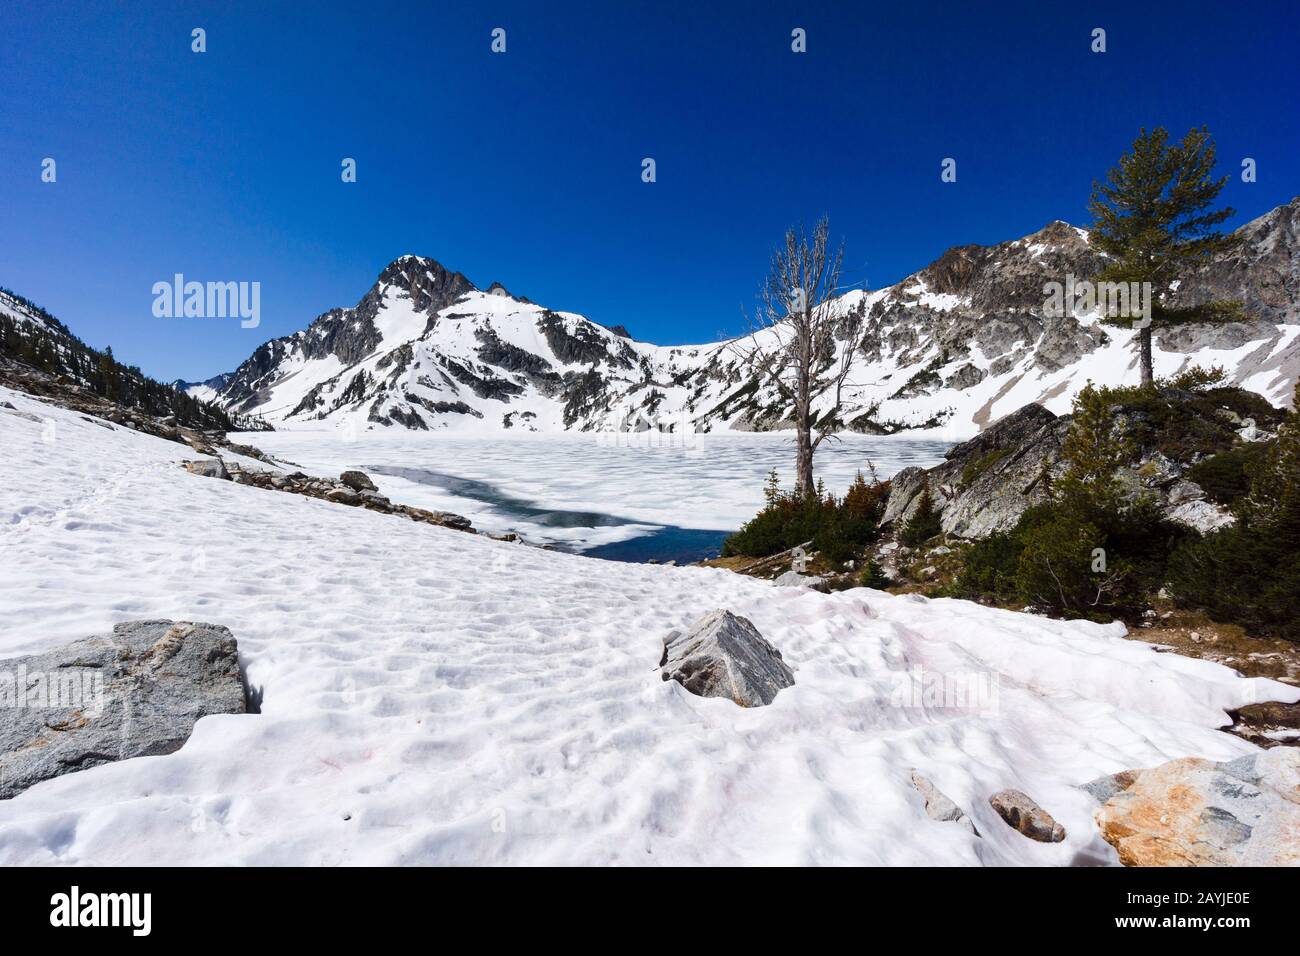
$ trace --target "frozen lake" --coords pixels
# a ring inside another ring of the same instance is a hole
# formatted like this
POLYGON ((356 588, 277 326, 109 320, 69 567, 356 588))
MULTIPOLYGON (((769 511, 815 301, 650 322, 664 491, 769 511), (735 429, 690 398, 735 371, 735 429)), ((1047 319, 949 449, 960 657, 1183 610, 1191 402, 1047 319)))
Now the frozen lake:
MULTIPOLYGON (((398 502, 466 515, 477 528, 496 534, 515 531, 527 541, 619 560, 697 560, 716 550, 725 534, 738 528, 761 508, 764 481, 774 467, 787 488, 793 479, 794 441, 789 433, 734 433, 689 436, 684 443, 672 436, 613 434, 533 434, 478 436, 412 433, 365 433, 352 439, 339 431, 288 431, 244 435, 240 438, 309 472, 335 475, 351 467, 368 472, 383 493, 398 502)), ((872 463, 883 479, 910 465, 930 466, 940 461, 951 443, 934 439, 850 435, 822 445, 815 460, 815 474, 832 492, 843 493, 857 472, 872 463)))

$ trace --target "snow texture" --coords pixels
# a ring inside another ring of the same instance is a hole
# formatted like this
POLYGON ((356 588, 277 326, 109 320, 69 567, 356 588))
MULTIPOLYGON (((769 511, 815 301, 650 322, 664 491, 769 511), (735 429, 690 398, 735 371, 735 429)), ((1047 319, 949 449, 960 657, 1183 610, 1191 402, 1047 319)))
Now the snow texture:
POLYGON ((200 620, 230 627, 262 713, 203 717, 179 752, 110 763, 43 782, 0 805, 0 864, 1064 864, 1117 859, 1092 825, 1093 798, 1077 785, 1107 773, 1193 755, 1223 762, 1256 751, 1251 744, 1218 731, 1227 709, 1264 699, 1296 700, 1300 691, 1121 638, 1122 626, 1059 622, 969 604, 858 589, 830 595, 769 584, 723 571, 597 561, 422 525, 400 518, 189 474, 180 465, 185 447, 81 417, 0 388, 21 415, 0 407, 0 441, 6 465, 0 504, 0 660, 41 652, 131 619, 200 620), (764 708, 696 697, 658 673, 663 637, 719 607, 745 617, 780 651, 797 679, 764 708), (1006 787, 1030 793, 1068 832, 1060 844, 1035 844, 996 819, 987 797, 1006 787), (914 768, 971 815, 981 836, 929 817, 911 778, 914 768))

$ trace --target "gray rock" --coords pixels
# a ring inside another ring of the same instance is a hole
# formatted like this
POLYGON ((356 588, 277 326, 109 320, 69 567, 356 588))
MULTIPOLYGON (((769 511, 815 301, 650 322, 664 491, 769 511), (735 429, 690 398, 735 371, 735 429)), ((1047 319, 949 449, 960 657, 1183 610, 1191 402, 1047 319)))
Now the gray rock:
POLYGON ((39 655, 0 661, 0 800, 9 798, 42 781, 96 765, 134 757, 167 754, 182 748, 200 718, 213 714, 246 713, 247 700, 239 669, 237 642, 226 627, 208 624, 154 620, 116 624, 110 637, 91 637, 39 655))
POLYGON ((1124 791, 1134 783, 1141 771, 1127 770, 1112 774, 1104 775, 1081 785, 1080 788, 1091 795, 1100 804, 1104 804, 1113 796, 1124 791))
POLYGON ((435 522, 444 526, 459 530, 469 530, 473 527, 470 519, 460 515, 443 511, 434 511, 432 514, 435 522))
POLYGON ((335 488, 326 492, 324 496, 327 500, 348 505, 355 505, 360 503, 361 497, 358 493, 348 488, 335 488))
POLYGON ((1012 528, 1026 509, 1047 499, 1047 488, 1042 479, 1044 470, 1059 470, 1060 447, 1069 426, 1068 417, 1058 417, 1038 404, 1030 404, 990 425, 983 433, 948 450, 945 462, 928 471, 911 466, 894 475, 882 522, 900 530, 918 507, 922 490, 928 485, 934 506, 940 510, 942 531, 958 537, 975 538, 1012 528))
POLYGON ((911 776, 911 781, 922 797, 927 815, 935 821, 956 823, 975 835, 979 834, 973 823, 963 810, 944 794, 927 778, 913 769, 911 776))
POLYGON ((191 474, 229 480, 231 476, 222 460, 218 458, 210 458, 185 462, 185 467, 191 474))
POLYGON ((660 665, 663 680, 676 680, 688 691, 701 697, 725 697, 744 707, 770 705, 780 690, 795 684, 793 673, 777 649, 764 639, 751 622, 724 609, 712 612, 699 620, 685 633, 675 630, 666 637, 660 665))
POLYGON ((1009 826, 1031 839, 1041 842, 1062 842, 1065 838, 1065 830, 1054 818, 1037 804, 1032 798, 1020 791, 1011 789, 999 791, 990 798, 990 804, 1009 826))
POLYGON ((365 473, 358 470, 349 470, 341 473, 339 480, 342 484, 357 492, 372 491, 377 491, 377 487, 365 473))
POLYGON ((1166 507, 1164 511, 1165 516, 1170 520, 1203 533, 1206 533, 1235 524, 1235 517, 1227 509, 1203 499, 1191 499, 1166 507))

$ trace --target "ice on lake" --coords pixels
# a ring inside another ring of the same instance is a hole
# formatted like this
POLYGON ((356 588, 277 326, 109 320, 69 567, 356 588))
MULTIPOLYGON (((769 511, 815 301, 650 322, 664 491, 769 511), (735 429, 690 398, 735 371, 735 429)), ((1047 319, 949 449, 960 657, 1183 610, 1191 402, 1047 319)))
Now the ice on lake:
MULTIPOLYGON (((697 559, 755 514, 762 504, 764 481, 774 467, 788 488, 794 473, 794 447, 791 433, 729 433, 686 436, 582 433, 473 436, 418 433, 366 433, 353 437, 334 431, 287 431, 244 435, 242 439, 314 473, 335 475, 351 467, 368 472, 384 494, 401 503, 464 514, 480 529, 498 535, 512 530, 531 542, 625 560, 697 559)), ((830 491, 842 494, 859 470, 867 472, 869 462, 882 480, 909 466, 929 467, 940 461, 952 443, 938 439, 847 435, 818 449, 814 471, 830 491)))

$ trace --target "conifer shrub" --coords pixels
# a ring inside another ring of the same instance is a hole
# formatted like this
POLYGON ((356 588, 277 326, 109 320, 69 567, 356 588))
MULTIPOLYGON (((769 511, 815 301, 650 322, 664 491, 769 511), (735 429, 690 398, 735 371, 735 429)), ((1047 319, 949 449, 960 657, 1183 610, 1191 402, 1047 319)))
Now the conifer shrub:
MULTIPOLYGON (((1202 608, 1216 620, 1240 624, 1253 633, 1300 641, 1300 412, 1295 405, 1251 473, 1250 491, 1236 503, 1237 524, 1183 543, 1169 559, 1169 588, 1180 605, 1202 608)), ((1300 384, 1296 385, 1296 402, 1300 404, 1300 384)))
POLYGON ((1265 442, 1250 442, 1239 445, 1202 460, 1187 470, 1184 477, 1200 486, 1210 500, 1227 507, 1233 507, 1250 492, 1251 475, 1264 462, 1274 441, 1265 442))
POLYGON ((941 530, 940 519, 940 512, 936 509, 927 483, 922 490, 916 510, 904 525, 899 534, 899 541, 909 547, 916 547, 939 534, 941 530))
POLYGON ((894 582, 874 559, 870 559, 860 574, 858 580, 860 586, 882 590, 892 586, 894 582))
POLYGON ((870 482, 860 471, 844 496, 840 499, 827 492, 820 482, 814 494, 804 497, 782 491, 777 473, 773 469, 767 481, 764 508, 738 531, 723 542, 722 556, 766 557, 812 542, 811 549, 838 563, 853 559, 878 536, 879 521, 888 495, 889 485, 875 478, 873 470, 870 482))
POLYGON ((1062 457, 1067 466, 1064 475, 1049 484, 1049 500, 1027 510, 1010 531, 989 536, 971 546, 954 589, 962 596, 1003 602, 1022 601, 1055 616, 1104 620, 1135 616, 1147 602, 1147 596, 1161 586, 1169 554, 1187 533, 1163 519, 1149 499, 1126 500, 1116 477, 1119 466, 1132 458, 1131 438, 1118 432, 1112 412, 1114 392, 1089 385, 1075 399, 1071 428, 1063 444, 1062 457))

